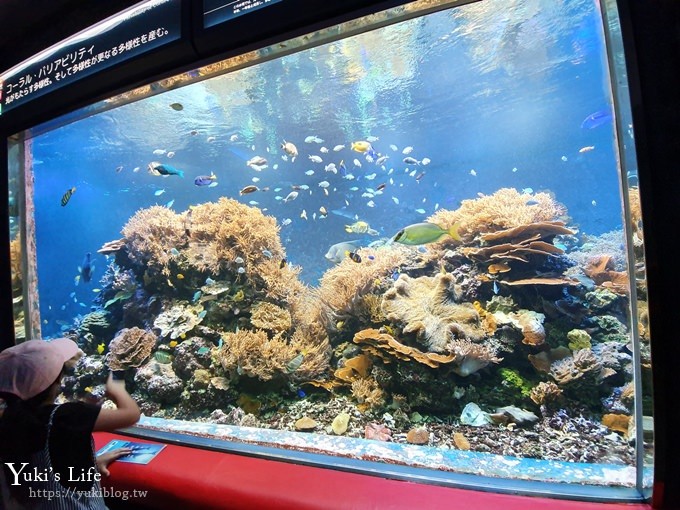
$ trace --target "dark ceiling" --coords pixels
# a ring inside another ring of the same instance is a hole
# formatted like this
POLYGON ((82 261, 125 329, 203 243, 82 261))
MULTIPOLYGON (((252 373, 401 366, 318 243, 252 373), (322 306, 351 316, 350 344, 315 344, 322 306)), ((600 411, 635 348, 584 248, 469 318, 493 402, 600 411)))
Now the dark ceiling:
POLYGON ((132 5, 139 3, 139 0, 0 0, 0 73, 25 60, 40 51, 49 47, 65 38, 82 30, 132 5))

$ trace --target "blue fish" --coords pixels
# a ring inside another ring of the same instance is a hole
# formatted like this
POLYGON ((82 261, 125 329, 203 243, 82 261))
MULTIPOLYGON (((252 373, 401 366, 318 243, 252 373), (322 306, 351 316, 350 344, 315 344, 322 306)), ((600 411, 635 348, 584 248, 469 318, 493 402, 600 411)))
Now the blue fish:
POLYGON ((81 281, 86 282, 90 282, 92 275, 91 256, 91 252, 86 253, 80 272, 81 281))
POLYGON ((306 397, 306 393, 301 389, 298 389, 296 393, 299 398, 303 398, 306 397))
POLYGON ((153 163, 149 165, 151 170, 156 173, 163 176, 176 175, 183 178, 184 176, 184 171, 167 164, 153 163))
POLYGON ((605 124, 612 122, 613 117, 610 110, 606 109, 607 110, 601 110, 591 114, 585 118, 581 124, 581 128, 586 129, 593 129, 605 124))
POLYGON ((194 180, 194 184, 197 186, 210 186, 217 178, 213 172, 212 171, 210 175, 203 175, 197 176, 194 180))

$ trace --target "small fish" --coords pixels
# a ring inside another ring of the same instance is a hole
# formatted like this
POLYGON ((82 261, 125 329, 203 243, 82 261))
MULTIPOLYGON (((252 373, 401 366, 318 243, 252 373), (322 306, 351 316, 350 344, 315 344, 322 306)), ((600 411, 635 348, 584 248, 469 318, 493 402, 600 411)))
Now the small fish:
POLYGON ((380 183, 376 188, 377 191, 381 191, 385 189, 387 185, 386 183, 380 183))
POLYGON ((207 314, 207 312, 206 310, 202 310, 197 316, 198 319, 200 320, 204 318, 207 314))
POLYGON ((533 199, 529 200, 525 203, 528 206, 534 206, 539 204, 540 203, 536 200, 533 199))
POLYGON ((166 153, 166 150, 162 149, 157 149, 153 151, 154 156, 155 155, 162 155, 166 153))
POLYGON ((406 155, 410 154, 413 150, 413 147, 411 146, 407 146, 402 150, 402 154, 406 155))
POLYGON ((202 292, 199 290, 195 292, 192 298, 192 302, 194 302, 194 303, 198 301, 202 295, 202 292))
POLYGON ((62 207, 67 205, 69 201, 73 194, 76 190, 76 187, 71 187, 73 188, 68 189, 63 195, 61 199, 61 205, 62 207))
POLYGON ((191 130, 190 133, 191 136, 197 136, 199 134, 198 130, 191 130))
POLYGON ((335 164, 333 163, 326 165, 325 168, 324 168, 326 172, 331 172, 335 174, 337 174, 337 168, 335 164))
POLYGON ((159 196, 163 194, 167 190, 163 189, 158 189, 160 190, 156 190, 154 193, 155 196, 159 196))
POLYGON ((208 186, 213 183, 217 178, 216 176, 212 171, 210 175, 201 175, 197 176, 194 180, 194 184, 197 186, 208 186))
POLYGON ((240 274, 244 274, 246 271, 244 267, 240 266, 237 270, 237 273, 240 274))
POLYGON ((420 161, 412 157, 407 157, 403 159, 403 162, 409 165, 420 165, 420 161))
POLYGON ((393 202, 397 205, 399 205, 400 202, 398 198, 393 196, 391 197, 393 202))
POLYGON ((323 145, 322 147, 320 147, 319 151, 322 153, 327 153, 329 152, 328 148, 324 147, 323 145))
POLYGON ((420 164, 424 166, 428 165, 431 161, 429 158, 423 158, 420 163, 420 164))
POLYGON ((258 186, 252 185, 248 185, 243 188, 239 191, 239 195, 243 195, 255 192, 259 190, 258 186))
POLYGON ((232 134, 229 139, 231 143, 232 142, 236 142, 237 141, 239 137, 238 134, 232 134))
POLYGON ((286 218, 282 221, 281 226, 284 227, 289 225, 293 222, 292 221, 290 218, 286 218))
POLYGON ((586 146, 579 149, 579 153, 585 153, 591 151, 595 149, 595 146, 586 146))
POLYGON ((176 102, 169 105, 172 109, 176 111, 180 111, 184 109, 183 105, 180 103, 176 102))
POLYGON ((415 209, 415 213, 416 212, 420 214, 424 214, 427 212, 424 209, 420 208, 419 209, 415 209))
POLYGON ((319 214, 320 212, 321 217, 325 217, 329 214, 328 213, 327 209, 323 206, 322 205, 319 209, 319 214))
POLYGON ((473 169, 471 169, 469 173, 471 174, 469 175, 475 176, 477 175, 476 171, 473 169))
POLYGON ((256 156, 246 161, 246 165, 251 167, 255 166, 258 167, 262 167, 267 164, 267 160, 264 158, 260 156, 256 156))
POLYGON ((296 394, 299 398, 303 398, 306 397, 306 393, 301 389, 298 389, 296 393, 296 394))
POLYGON ((210 136, 205 140, 209 143, 213 143, 212 142, 216 141, 216 137, 214 136, 210 136))
POLYGON ((367 180, 371 180, 375 179, 376 175, 377 175, 376 173, 372 173, 365 176, 365 177, 367 180))
POLYGON ((101 291, 101 289, 99 288, 96 288, 92 289, 92 292, 95 293, 100 293, 101 291))
POLYGON ((175 201, 173 198, 172 200, 171 200, 165 204, 166 209, 167 208, 171 208, 173 205, 175 201))
POLYGON ((531 194, 535 191, 532 188, 528 187, 521 190, 522 195, 523 194, 531 194))
POLYGON ((354 180, 355 178, 355 177, 352 173, 348 173, 342 177, 345 179, 348 180, 354 180))
POLYGON ((178 273, 176 276, 177 279, 179 280, 183 280, 185 278, 183 274, 182 273, 178 273))
POLYGON ((425 176, 425 172, 421 172, 421 173, 415 176, 415 180, 418 182, 425 176))
POLYGON ((594 206, 598 205, 597 204, 596 200, 592 200, 591 204, 594 206))
POLYGON ((301 218, 306 220, 308 219, 307 215, 306 210, 302 209, 304 210, 302 211, 300 216, 301 218))
POLYGON ((281 149, 284 150, 285 153, 291 157, 291 161, 294 162, 295 158, 298 156, 298 152, 297 148, 293 143, 289 142, 288 142, 284 141, 281 145, 281 149))
POLYGON ((215 181, 214 181, 207 186, 210 188, 212 188, 218 186, 218 183, 215 181))
POLYGON ((81 275, 80 281, 87 282, 91 281, 92 273, 91 257, 91 253, 87 252, 84 258, 83 263, 80 270, 80 277, 81 275))
POLYGON ((279 264, 279 268, 281 269, 285 267, 287 263, 287 261, 284 257, 280 262, 279 264))
POLYGON ((494 294, 498 294, 500 289, 498 284, 497 281, 494 280, 493 285, 493 290, 494 294))
POLYGON ((254 200, 252 200, 248 202, 249 205, 254 206, 260 205, 259 204, 259 202, 254 200))
POLYGON ((297 191, 293 191, 289 193, 283 200, 284 203, 295 200, 298 196, 298 192, 297 191))
POLYGON ((339 144, 333 147, 333 151, 338 152, 345 148, 345 145, 339 144))
POLYGON ((166 156, 169 158, 173 158, 175 156, 175 152, 173 151, 169 151, 166 156))
POLYGON ((238 256, 233 261, 237 264, 242 264, 244 263, 244 259, 242 257, 238 256))
POLYGON ((139 166, 135 167, 134 167, 132 171, 135 173, 139 172, 140 168, 139 166))
POLYGON ((354 262, 357 263, 361 263, 362 260, 359 254, 355 252, 345 251, 345 256, 350 259, 354 262))
POLYGON ((171 340, 168 345, 169 345, 169 347, 174 349, 178 344, 179 343, 175 340, 171 340))
POLYGON ((410 225, 399 231, 392 241, 408 245, 421 245, 430 243, 439 240, 442 236, 447 235, 458 241, 461 241, 458 231, 459 226, 457 222, 447 230, 442 228, 438 225, 431 223, 424 222, 410 225))
POLYGON ((593 113, 589 115, 585 118, 581 124, 581 129, 593 129, 608 123, 612 121, 613 117, 611 111, 608 109, 604 109, 593 113))
POLYGON ((322 143, 325 141, 324 140, 316 136, 314 136, 312 135, 305 138, 305 143, 322 143))
POLYGON ((319 187, 326 188, 330 186, 330 183, 327 181, 322 181, 318 183, 318 185, 319 187))
POLYGON ((304 173, 309 176, 314 175, 314 170, 309 170, 304 173))
POLYGON ((119 166, 115 169, 116 173, 120 173, 123 169, 123 166, 119 166))
POLYGON ((361 153, 365 153, 372 150, 372 146, 371 146, 370 142, 361 140, 363 141, 358 141, 352 142, 351 146, 351 150, 361 153))
POLYGON ((321 157, 317 155, 309 155, 308 157, 310 161, 311 161, 314 163, 320 163, 323 161, 321 157))
POLYGON ((362 166, 360 161, 359 160, 355 158, 353 161, 353 164, 357 167, 361 168, 361 166, 362 166))
POLYGON ((375 204, 373 200, 369 200, 371 201, 367 202, 367 206, 372 208, 375 207, 375 204))
POLYGON ((286 373, 292 373, 299 369, 303 362, 305 354, 305 351, 302 351, 292 359, 286 364, 286 373))
POLYGON ((101 344, 97 345, 97 353, 101 355, 105 350, 106 347, 104 343, 99 343, 101 344))
POLYGON ((262 249, 261 251, 264 256, 268 258, 272 258, 273 256, 272 252, 267 249, 262 249))
POLYGON ((377 166, 381 166, 389 157, 386 155, 382 155, 384 156, 380 156, 375 162, 375 163, 377 166))
POLYGON ((150 174, 158 176, 159 175, 166 176, 173 175, 177 175, 180 177, 184 178, 184 171, 176 168, 170 165, 162 164, 158 162, 151 162, 148 166, 148 170, 150 174))
POLYGON ((568 158, 566 156, 562 156, 561 159, 564 162, 568 161, 568 158))
POLYGON ((255 183, 256 183, 260 181, 260 178, 256 177, 254 177, 250 180, 255 183))

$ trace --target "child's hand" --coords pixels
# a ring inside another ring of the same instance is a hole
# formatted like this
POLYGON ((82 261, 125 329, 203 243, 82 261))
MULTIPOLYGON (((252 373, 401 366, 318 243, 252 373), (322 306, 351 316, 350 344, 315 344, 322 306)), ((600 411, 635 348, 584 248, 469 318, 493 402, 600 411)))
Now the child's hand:
POLYGON ((107 467, 112 462, 116 460, 121 457, 131 454, 132 450, 129 448, 120 448, 100 455, 96 457, 96 462, 98 471, 104 476, 109 476, 110 473, 107 467))
POLYGON ((113 379, 113 374, 114 373, 110 372, 106 384, 106 390, 107 396, 116 397, 122 394, 127 394, 125 386, 125 380, 113 379))

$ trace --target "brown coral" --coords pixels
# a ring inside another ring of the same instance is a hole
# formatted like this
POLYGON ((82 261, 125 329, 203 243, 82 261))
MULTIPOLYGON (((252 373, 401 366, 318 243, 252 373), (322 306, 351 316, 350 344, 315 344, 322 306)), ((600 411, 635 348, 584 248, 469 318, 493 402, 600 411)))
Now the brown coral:
POLYGON ((413 347, 407 346, 402 344, 389 334, 381 332, 375 329, 365 329, 355 334, 353 341, 361 345, 368 352, 381 358, 389 364, 394 358, 406 361, 416 361, 432 368, 437 368, 440 364, 453 362, 455 358, 455 354, 449 354, 425 353, 413 347))
POLYGON ((291 328, 291 315, 289 311, 271 303, 265 302, 257 302, 251 309, 251 323, 255 328, 268 330, 276 333, 285 332, 291 328))
POLYGON ((202 321, 203 316, 205 315, 202 304, 194 305, 177 304, 170 309, 160 314, 154 321, 154 327, 159 329, 161 337, 170 337, 170 339, 176 339, 189 332, 202 321))
POLYGON ((612 257, 608 255, 604 255, 590 260, 584 271, 596 284, 606 288, 617 294, 624 295, 628 294, 629 282, 628 273, 624 271, 615 271, 612 269, 613 263, 612 257))
POLYGON ((140 367, 150 355, 156 344, 157 337, 151 332, 136 327, 121 329, 109 345, 109 352, 106 359, 108 367, 112 370, 123 370, 132 367, 140 367))
POLYGON ((149 269, 158 271, 167 276, 170 275, 169 263, 172 257, 170 248, 184 245, 187 241, 181 216, 170 209, 162 206, 153 206, 138 211, 131 217, 123 228, 122 233, 125 237, 128 255, 130 260, 142 267, 146 265, 149 269))
POLYGON ((374 250, 362 251, 362 263, 358 264, 347 258, 324 274, 320 281, 320 285, 316 292, 316 296, 327 308, 330 315, 337 318, 345 318, 352 315, 357 315, 361 308, 363 296, 369 294, 376 286, 376 281, 389 274, 396 268, 408 262, 410 251, 406 248, 395 245, 374 250), (368 258, 369 254, 373 256, 372 260, 368 258))
POLYGON ((553 382, 540 382, 536 387, 532 388, 529 395, 532 401, 538 405, 543 405, 549 403, 558 401, 562 395, 562 390, 553 382))
POLYGON ((305 344, 300 335, 296 332, 290 342, 286 342, 279 333, 270 339, 265 331, 261 330, 252 331, 248 330, 242 330, 232 333, 226 333, 223 338, 224 343, 216 355, 224 369, 238 375, 245 375, 267 381, 277 376, 286 377, 298 380, 308 380, 323 374, 328 367, 328 347, 326 343, 314 344, 305 344), (299 365, 291 362, 301 355, 302 359, 299 365))
POLYGON ((550 370, 550 374, 558 385, 562 387, 574 385, 575 383, 588 382, 593 382, 601 378, 602 366, 598 361, 593 353, 590 349, 582 349, 574 352, 573 356, 564 358, 551 364, 550 370))
POLYGON ((363 411, 370 409, 378 408, 384 405, 385 401, 385 393, 374 379, 368 377, 358 379, 352 382, 351 387, 352 396, 359 404, 359 409, 363 411))
POLYGON ((479 315, 472 304, 467 303, 459 304, 455 303, 454 288, 454 279, 452 275, 440 273, 433 277, 424 276, 414 279, 405 274, 401 275, 392 288, 384 294, 382 308, 388 320, 403 324, 403 333, 416 333, 418 340, 432 352, 444 352, 447 345, 455 338, 478 340, 484 337, 479 315))
MULTIPOLYGON (((441 209, 426 220, 431 223, 435 223, 446 230, 455 224, 459 223, 459 233, 467 243, 471 241, 477 234, 493 232, 523 225, 553 221, 562 216, 566 213, 566 208, 554 200, 550 194, 541 192, 531 195, 523 194, 513 188, 503 188, 490 195, 483 195, 476 199, 462 201, 461 207, 454 211, 441 209), (530 199, 537 203, 533 205, 526 205, 530 199)), ((438 242, 443 245, 451 242, 450 238, 445 237, 438 242)))

